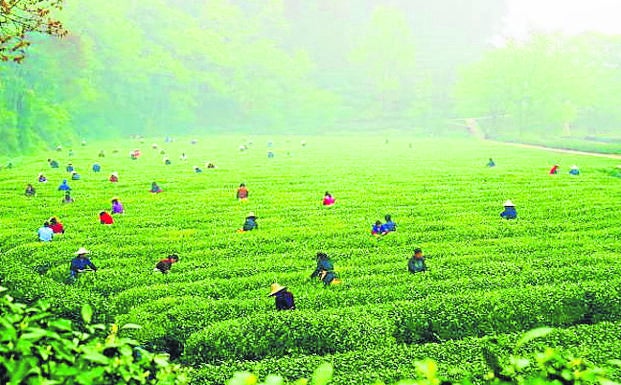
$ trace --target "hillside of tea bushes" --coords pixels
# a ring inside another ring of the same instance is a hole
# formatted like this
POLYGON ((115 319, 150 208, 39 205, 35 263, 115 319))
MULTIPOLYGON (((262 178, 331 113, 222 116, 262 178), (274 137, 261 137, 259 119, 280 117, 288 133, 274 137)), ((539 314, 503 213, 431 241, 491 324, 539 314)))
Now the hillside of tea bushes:
POLYGON ((144 327, 130 334, 146 347, 167 352, 178 361, 196 368, 193 384, 222 384, 237 370, 250 370, 262 376, 274 372, 291 379, 309 376, 322 361, 334 364, 336 383, 372 383, 375 379, 389 382, 415 375, 414 361, 428 357, 437 361, 444 376, 459 378, 470 372, 481 378, 488 370, 482 350, 491 350, 504 360, 523 331, 543 325, 555 328, 554 333, 523 348, 529 350, 552 344, 600 364, 621 357, 621 266, 618 262, 621 239, 619 222, 621 179, 613 175, 619 161, 472 141, 363 136, 357 137, 266 137, 216 136, 199 138, 195 145, 186 137, 165 144, 163 138, 94 143, 51 152, 14 160, 13 168, 0 170, 0 283, 22 300, 50 299, 56 312, 77 320, 82 303, 92 304, 98 322, 138 323, 144 327), (343 284, 327 288, 310 278, 318 250, 330 255, 343 284), (65 284, 73 252, 84 246, 99 271, 83 274, 74 285, 65 284), (296 311, 276 313, 268 287, 276 281, 289 287, 296 298, 296 311), (51 216, 59 216, 67 231, 46 245, 37 241, 36 229, 51 216), (82 180, 69 181, 75 203, 63 205, 57 185, 70 175, 63 168, 72 161, 82 180), (119 196, 127 211, 110 226, 99 225, 98 212, 110 209, 110 198, 119 196), (390 213, 399 230, 378 240, 370 235, 371 224, 390 213), (429 271, 413 275, 407 272, 407 260, 417 246, 425 251, 429 271), (168 276, 153 271, 156 262, 173 252, 181 257, 168 276), (498 217, 506 198, 516 203, 519 219, 505 222, 498 217), (237 233, 249 211, 258 215, 259 231, 237 233), (235 189, 244 182, 251 193, 247 203, 235 200, 235 189), (336 206, 322 208, 321 199, 326 190, 336 197, 336 206), (23 191, 28 182, 37 188, 37 197, 25 197, 23 191), (165 191, 159 195, 147 192, 153 180, 165 191), (583 173, 575 178, 566 173, 576 163, 583 173), (559 175, 547 175, 555 162, 562 166, 559 175), (47 158, 59 160, 60 169, 49 169, 47 158), (142 156, 132 161, 128 153, 140 147, 142 156), (40 171, 50 179, 45 185, 35 181, 40 171), (119 184, 107 181, 112 171, 119 172, 119 184), (490 156, 498 163, 494 169, 484 167, 490 156), (90 170, 94 161, 102 165, 100 174, 90 170), (217 169, 206 169, 205 162, 215 162, 217 169), (164 165, 162 149, 173 164, 164 165), (195 164, 204 172, 193 173, 195 164))

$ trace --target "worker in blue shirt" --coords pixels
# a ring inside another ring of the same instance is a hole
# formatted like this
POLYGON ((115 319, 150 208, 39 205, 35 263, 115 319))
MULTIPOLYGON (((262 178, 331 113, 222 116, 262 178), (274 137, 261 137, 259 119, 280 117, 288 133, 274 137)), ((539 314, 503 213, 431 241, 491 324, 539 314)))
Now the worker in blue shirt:
POLYGON ((408 262, 408 269, 410 273, 423 272, 427 270, 424 257, 421 248, 416 248, 413 255, 408 262))
POLYGON ((341 282, 337 277, 334 271, 334 267, 332 262, 326 254, 322 252, 318 252, 316 256, 316 261, 317 263, 316 268, 311 275, 311 279, 318 278, 323 282, 325 286, 332 284, 337 284, 341 282))
POLYGON ((71 261, 70 269, 72 277, 76 278, 78 273, 84 272, 89 268, 94 271, 98 270, 95 266, 86 255, 90 253, 89 251, 82 247, 75 253, 76 257, 71 261))
POLYGON ((71 179, 74 180, 80 180, 81 177, 80 174, 75 171, 74 170, 71 174, 71 179))
POLYGON ((259 228, 257 221, 256 223, 257 218, 253 212, 249 212, 247 216, 244 223, 242 228, 238 231, 242 232, 251 231, 259 228))
POLYGON ((268 296, 275 296, 275 302, 276 310, 295 310, 295 305, 294 298, 291 292, 288 291, 286 287, 276 283, 271 284, 271 290, 268 296))
POLYGON ((396 224, 393 220, 392 222, 391 216, 387 214, 386 216, 385 214, 385 221, 386 221, 382 226, 382 233, 386 234, 384 233, 392 232, 396 231, 396 224))
POLYGON ((575 176, 579 175, 580 173, 579 168, 575 165, 573 165, 570 169, 569 174, 575 176))
POLYGON ((99 172, 101 171, 101 167, 99 163, 94 163, 92 167, 93 172, 99 172))
POLYGON ((517 217, 517 212, 515 208, 515 205, 510 201, 512 200, 507 200, 504 204, 504 211, 500 214, 501 218, 508 219, 506 220, 512 219, 516 219, 517 217))
POLYGON ((69 185, 68 186, 67 181, 68 180, 64 179, 61 184, 58 188, 59 191, 70 191, 71 189, 69 185))
POLYGON ((39 228, 37 232, 39 240, 42 242, 48 242, 52 241, 53 237, 53 231, 50 226, 49 222, 45 222, 41 228, 39 228))
POLYGON ((381 236, 383 231, 382 230, 382 225, 381 221, 378 220, 372 225, 371 234, 377 237, 381 236))

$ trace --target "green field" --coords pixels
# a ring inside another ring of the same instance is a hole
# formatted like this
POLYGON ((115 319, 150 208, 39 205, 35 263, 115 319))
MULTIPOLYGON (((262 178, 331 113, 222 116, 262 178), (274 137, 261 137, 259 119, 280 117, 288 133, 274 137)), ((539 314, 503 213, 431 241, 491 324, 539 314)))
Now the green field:
POLYGON ((480 377, 488 371, 481 350, 488 346, 505 359, 522 332, 541 325, 557 328, 554 333, 525 349, 556 345, 601 364, 621 356, 621 266, 618 261, 621 238, 619 220, 621 179, 609 175, 619 161, 463 140, 439 140, 374 136, 338 137, 202 136, 194 146, 187 137, 167 145, 157 139, 174 164, 165 167, 159 150, 150 149, 153 139, 90 144, 75 148, 71 159, 65 150, 18 160, 12 169, 0 170, 0 283, 22 299, 50 298, 57 312, 77 319, 82 303, 92 303, 99 321, 140 324, 144 327, 133 335, 146 346, 169 351, 175 359, 196 368, 193 384, 221 384, 237 370, 253 370, 260 375, 277 372, 290 380, 309 375, 321 361, 334 363, 336 384, 371 383, 377 379, 390 382, 415 375, 414 361, 429 357, 438 361, 442 374, 454 379, 471 372, 480 377), (331 256, 344 284, 328 288, 309 279, 318 250, 331 256), (84 245, 100 271, 82 275, 74 285, 65 284, 73 252, 84 245), (275 281, 288 286, 296 297, 296 311, 276 313, 268 287, 275 281), (47 245, 36 241, 36 229, 53 214, 59 217, 68 231, 47 245), (61 205, 62 193, 55 189, 67 174, 63 167, 72 160, 83 180, 70 181, 75 203, 61 205), (120 197, 127 211, 110 226, 99 225, 97 214, 109 209, 112 196, 120 197), (378 240, 370 235, 371 224, 389 213, 398 224, 398 231, 378 240), (407 260, 416 246, 425 250, 429 272, 413 275, 407 272, 407 260), (156 262, 172 252, 182 257, 167 276, 152 271, 156 262), (498 217, 506 198, 516 203, 519 219, 505 222, 498 217), (259 231, 236 233, 249 210, 257 213, 259 231), (241 181, 251 190, 249 202, 237 202, 234 192, 241 181), (330 191, 337 199, 335 207, 321 207, 323 192, 330 191), (22 195, 27 182, 34 184, 38 194, 33 199, 22 195), (135 147, 142 148, 143 156, 134 162, 126 155, 135 147), (572 178, 566 173, 572 164, 580 165, 582 175, 572 178), (157 181, 164 193, 149 194, 150 182, 157 181), (562 166, 560 175, 547 175, 554 162, 562 166), (120 183, 112 184, 107 179, 112 170, 119 173, 120 183), (58 159, 61 169, 49 169, 47 157, 58 159), (52 266, 45 275, 37 274, 36 267, 48 263, 52 266), (35 183, 38 172, 47 174, 48 184, 35 183), (492 170, 484 167, 490 155, 498 163, 492 170), (97 160, 103 171, 96 175, 89 168, 97 160), (204 169, 206 161, 214 161, 218 169, 204 169), (238 146, 251 140, 248 151, 240 152, 238 146), (266 157, 270 139, 275 158, 266 157), (102 147, 107 155, 102 160, 96 157, 102 147), (193 165, 201 166, 204 173, 193 173, 193 165), (178 160, 183 151, 190 160, 178 160))

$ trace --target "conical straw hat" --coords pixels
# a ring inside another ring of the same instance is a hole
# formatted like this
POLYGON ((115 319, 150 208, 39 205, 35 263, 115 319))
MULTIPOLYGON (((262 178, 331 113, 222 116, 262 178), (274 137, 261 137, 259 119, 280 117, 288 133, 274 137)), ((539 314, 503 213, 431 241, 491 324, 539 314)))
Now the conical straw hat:
POLYGON ((273 283, 271 286, 271 290, 268 296, 272 296, 277 293, 287 288, 277 283, 273 283))

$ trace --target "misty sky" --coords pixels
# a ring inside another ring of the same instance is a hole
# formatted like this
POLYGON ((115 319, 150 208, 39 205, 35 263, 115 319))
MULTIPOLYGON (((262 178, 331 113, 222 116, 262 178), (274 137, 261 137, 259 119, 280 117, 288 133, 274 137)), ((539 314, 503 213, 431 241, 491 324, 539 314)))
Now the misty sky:
POLYGON ((589 31, 595 31, 613 34, 621 34, 621 23, 619 23, 619 13, 621 6, 621 0, 508 0, 509 6, 508 14, 505 20, 505 28, 502 34, 523 39, 530 29, 534 29, 549 32, 561 32, 573 34, 589 31))

